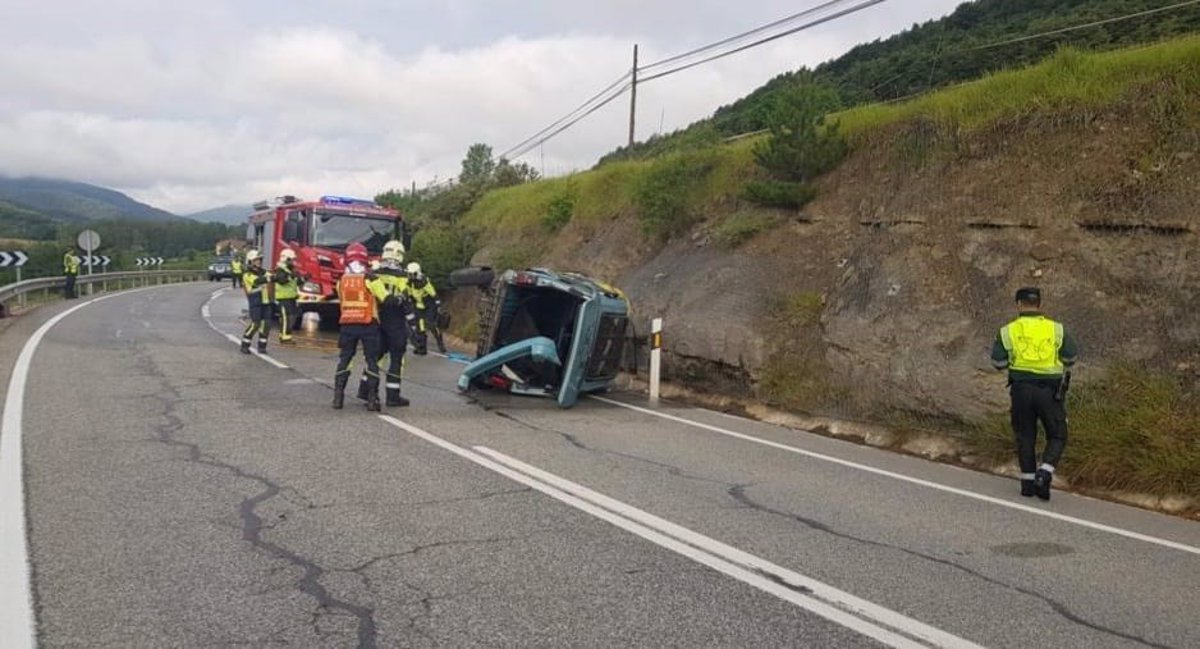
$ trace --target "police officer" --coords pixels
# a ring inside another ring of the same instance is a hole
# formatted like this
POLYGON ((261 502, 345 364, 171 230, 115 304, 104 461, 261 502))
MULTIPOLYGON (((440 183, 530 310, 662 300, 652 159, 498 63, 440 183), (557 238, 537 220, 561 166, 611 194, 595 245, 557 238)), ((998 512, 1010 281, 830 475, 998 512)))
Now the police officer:
POLYGON ((280 327, 279 340, 280 344, 294 344, 292 333, 297 326, 298 308, 297 302, 299 295, 299 283, 302 279, 295 269, 294 264, 296 253, 290 248, 284 248, 280 253, 279 261, 273 276, 274 298, 279 308, 280 327))
POLYGON ((242 259, 240 251, 233 253, 230 265, 232 280, 232 288, 238 288, 241 284, 244 271, 242 259))
POLYGON ((268 290, 273 277, 263 269, 261 252, 251 249, 246 255, 247 266, 242 276, 242 284, 248 300, 248 314, 251 321, 244 332, 241 342, 241 353, 250 354, 250 346, 257 334, 257 351, 262 354, 266 354, 271 316, 271 305, 268 290))
POLYGON ((992 359, 995 369, 1008 371, 1011 400, 1011 421, 1016 439, 1017 454, 1021 473, 1021 495, 1028 497, 1036 495, 1043 500, 1049 500, 1052 477, 1067 443, 1067 421, 1064 378, 1078 357, 1078 349, 1075 341, 1063 325, 1043 315, 1040 289, 1034 287, 1020 288, 1016 294, 1017 318, 1000 329, 992 349, 992 359), (1041 465, 1037 466, 1036 445, 1039 420, 1047 438, 1041 465))
MULTIPOLYGON (((405 355, 407 349, 409 328, 415 319, 413 297, 407 273, 403 265, 405 249, 401 242, 393 240, 386 243, 383 249, 380 263, 375 269, 375 276, 387 289, 387 296, 380 306, 380 337, 379 360, 386 354, 390 357, 385 382, 386 406, 401 407, 409 405, 410 401, 400 395, 405 355)), ((365 371, 360 381, 358 398, 365 399, 369 396, 369 378, 365 371)))
POLYGON ((73 250, 69 249, 65 253, 63 259, 63 271, 65 276, 64 295, 64 299, 76 299, 78 296, 76 290, 76 280, 79 273, 80 263, 80 259, 74 255, 73 250))
POLYGON ((366 248, 360 243, 355 242, 348 245, 345 253, 346 265, 345 271, 337 286, 340 310, 339 359, 335 375, 333 408, 342 409, 344 404, 344 392, 350 376, 350 364, 356 353, 358 345, 362 345, 368 380, 367 409, 371 411, 380 411, 378 390, 379 382, 378 360, 379 356, 379 307, 389 296, 383 283, 370 272, 366 248))
POLYGON ((411 262, 407 268, 414 295, 417 314, 417 331, 414 354, 423 355, 427 354, 428 334, 432 333, 438 345, 438 349, 442 353, 446 352, 443 335, 440 328, 439 317, 439 310, 441 303, 433 283, 423 273, 419 263, 411 262))

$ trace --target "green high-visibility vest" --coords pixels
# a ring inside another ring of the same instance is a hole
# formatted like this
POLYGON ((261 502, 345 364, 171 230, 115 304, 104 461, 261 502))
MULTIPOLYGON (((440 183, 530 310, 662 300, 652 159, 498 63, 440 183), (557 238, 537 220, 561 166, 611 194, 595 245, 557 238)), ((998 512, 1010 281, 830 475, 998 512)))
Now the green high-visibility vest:
POLYGON ((1020 317, 1002 328, 1000 332, 1001 341, 1009 356, 1009 370, 1047 376, 1058 376, 1063 374, 1064 367, 1059 355, 1063 342, 1064 332, 1063 325, 1042 315, 1020 317))

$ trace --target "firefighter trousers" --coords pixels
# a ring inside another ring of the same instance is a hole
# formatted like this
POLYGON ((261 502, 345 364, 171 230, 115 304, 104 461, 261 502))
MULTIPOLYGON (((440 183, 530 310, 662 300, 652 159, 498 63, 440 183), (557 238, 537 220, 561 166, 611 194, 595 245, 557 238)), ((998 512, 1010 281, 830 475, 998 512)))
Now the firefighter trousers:
POLYGON ((292 332, 297 328, 299 312, 296 298, 278 299, 277 303, 279 307, 280 330, 279 334, 280 342, 289 342, 292 338, 292 332))
POLYGON ((353 325, 342 325, 340 329, 338 346, 340 351, 336 374, 336 378, 350 375, 350 365, 357 352, 358 347, 361 343, 366 371, 369 382, 377 386, 379 379, 378 361, 379 357, 380 329, 378 324, 372 324, 366 325, 357 324, 353 325))
POLYGON ((1036 449, 1039 421, 1045 430, 1046 444, 1042 456, 1042 463, 1055 468, 1062 457, 1067 441, 1067 416, 1064 404, 1055 398, 1059 383, 1057 380, 1017 380, 1009 387, 1012 401, 1011 412, 1011 421, 1016 440, 1016 448, 1022 479, 1032 479, 1038 469, 1036 449))
POLYGON ((247 351, 257 335, 257 347, 260 352, 266 352, 271 318, 271 304, 250 304, 248 311, 250 322, 244 332, 241 343, 243 349, 247 351))

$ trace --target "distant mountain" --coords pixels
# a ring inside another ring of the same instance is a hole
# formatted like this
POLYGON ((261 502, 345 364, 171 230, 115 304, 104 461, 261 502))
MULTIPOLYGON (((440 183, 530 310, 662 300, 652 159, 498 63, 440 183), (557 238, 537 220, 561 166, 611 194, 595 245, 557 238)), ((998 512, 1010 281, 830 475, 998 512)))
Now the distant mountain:
POLYGON ((53 221, 77 223, 96 220, 115 219, 151 221, 174 221, 183 218, 137 201, 122 193, 90 184, 68 181, 37 178, 0 178, 0 201, 12 207, 35 212, 53 221))
POLYGON ((184 215, 187 218, 202 222, 215 222, 227 225, 238 225, 246 223, 252 210, 249 204, 232 204, 184 215))

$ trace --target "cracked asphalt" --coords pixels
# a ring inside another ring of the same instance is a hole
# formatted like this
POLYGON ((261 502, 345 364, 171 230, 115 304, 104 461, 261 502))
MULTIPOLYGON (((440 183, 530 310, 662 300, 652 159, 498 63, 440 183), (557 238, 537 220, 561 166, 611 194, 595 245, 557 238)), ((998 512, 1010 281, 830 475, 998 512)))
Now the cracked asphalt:
MULTIPOLYGON (((875 647, 863 636, 635 536, 388 425, 352 401, 340 413, 327 407, 335 358, 325 351, 271 347, 284 370, 241 354, 199 316, 214 286, 196 284, 132 293, 89 306, 60 322, 45 338, 30 369, 24 434, 29 533, 40 644, 45 647, 155 647, 244 646, 355 647, 500 646, 875 647)), ((482 445, 981 645, 995 647, 1200 647, 1199 556, 797 455, 591 400, 563 412, 548 401, 494 394, 460 395, 453 386, 459 366, 438 357, 409 360, 404 390, 414 406, 390 413, 462 448, 482 445)), ((1023 504, 1011 481, 700 410, 667 406, 670 413, 753 436, 1023 504)), ((1046 509, 1191 545, 1200 545, 1200 524, 1058 493, 1046 509)), ((21 319, 0 336, 0 361, 9 367, 28 333, 62 307, 47 307, 21 319)), ((235 333, 242 301, 229 292, 210 305, 215 325, 235 333)))

